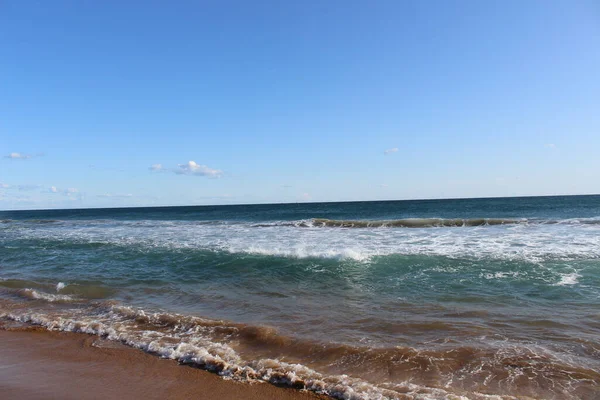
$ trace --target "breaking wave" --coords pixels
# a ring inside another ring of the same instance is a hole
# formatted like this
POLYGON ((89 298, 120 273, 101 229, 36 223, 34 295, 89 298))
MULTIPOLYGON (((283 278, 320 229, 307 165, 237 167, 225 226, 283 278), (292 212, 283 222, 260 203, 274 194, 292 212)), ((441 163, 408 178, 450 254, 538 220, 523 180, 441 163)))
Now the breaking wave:
POLYGON ((32 229, 20 227, 7 233, 6 238, 13 242, 6 244, 14 254, 27 248, 67 250, 100 250, 107 246, 117 246, 121 249, 141 251, 160 250, 235 253, 281 257, 367 261, 379 257, 399 255, 409 256, 418 255, 458 258, 520 260, 530 261, 588 259, 600 259, 600 218, 553 220, 517 219, 432 219, 368 220, 351 220, 315 219, 261 223, 226 223, 217 221, 205 224, 194 221, 158 221, 154 220, 124 221, 69 221, 69 225, 42 225, 32 229))
MULTIPOLYGON (((75 332, 96 335, 163 357, 212 371, 227 379, 250 382, 261 381, 311 391, 338 399, 357 400, 384 399, 482 399, 486 398, 509 399, 515 398, 502 392, 509 388, 522 390, 525 395, 532 396, 527 391, 528 386, 554 388, 547 395, 557 395, 563 398, 582 398, 599 393, 592 388, 600 385, 600 372, 573 356, 566 357, 543 347, 500 341, 461 347, 444 346, 421 349, 408 347, 382 348, 359 347, 333 343, 323 344, 282 336, 273 328, 232 323, 225 321, 161 312, 155 313, 127 306, 105 303, 92 306, 89 310, 39 312, 23 309, 0 312, 1 319, 42 326, 50 330, 75 332), (382 371, 395 377, 394 382, 375 384, 352 376, 369 370, 376 375, 382 371), (486 393, 474 382, 486 382, 486 393), (424 381, 419 382, 418 376, 430 376, 424 381), (287 355, 286 359, 279 358, 284 349, 287 355), (307 364, 300 360, 313 360, 307 364), (340 368, 346 372, 338 375, 340 368)), ((48 301, 54 301, 48 297, 42 297, 48 301)))
POLYGON ((26 288, 27 289, 22 289, 17 292, 19 295, 25 298, 35 300, 44 300, 48 302, 73 302, 78 300, 72 296, 66 295, 45 293, 34 289, 26 288))
MULTIPOLYGON (((206 324, 196 324, 194 328, 188 324, 178 325, 169 332, 155 331, 144 335, 131 329, 126 323, 132 321, 139 323, 158 323, 159 327, 178 317, 161 315, 148 315, 142 311, 122 312, 126 309, 115 308, 109 312, 106 319, 87 319, 53 318, 42 314, 28 313, 17 315, 9 313, 0 314, 0 318, 43 326, 50 330, 67 331, 97 335, 109 340, 114 340, 135 348, 186 364, 190 364, 218 374, 224 378, 247 382, 260 381, 311 391, 344 400, 397 399, 401 395, 397 391, 381 388, 364 381, 345 375, 327 376, 301 364, 281 361, 277 359, 263 359, 247 361, 241 358, 230 345, 211 341, 202 331, 206 331, 206 324)), ((446 390, 424 387, 409 383, 403 385, 402 399, 447 399, 449 394, 446 390)))
MULTIPOLYGON (((558 224, 565 225, 600 225, 600 217, 556 219, 524 218, 496 218, 492 217, 472 218, 409 218, 381 220, 377 219, 372 220, 362 219, 332 219, 316 217, 307 219, 293 220, 267 221, 263 222, 214 220, 181 220, 177 221, 159 220, 122 220, 117 223, 127 226, 153 228, 168 226, 193 225, 200 226, 229 226, 244 225, 257 228, 283 226, 306 228, 317 228, 321 227, 338 228, 429 228, 452 227, 472 227, 506 225, 533 224, 554 225, 558 224)), ((24 220, 5 219, 0 222, 6 224, 34 224, 38 225, 53 224, 85 225, 90 226, 110 224, 116 222, 108 219, 88 220, 56 220, 52 219, 24 220)))
POLYGON ((484 226, 503 225, 523 223, 528 221, 524 219, 500 219, 488 218, 466 219, 421 218, 413 218, 393 220, 337 220, 316 218, 312 220, 308 226, 321 227, 361 228, 377 228, 381 227, 398 228, 416 228, 439 227, 469 227, 484 226))

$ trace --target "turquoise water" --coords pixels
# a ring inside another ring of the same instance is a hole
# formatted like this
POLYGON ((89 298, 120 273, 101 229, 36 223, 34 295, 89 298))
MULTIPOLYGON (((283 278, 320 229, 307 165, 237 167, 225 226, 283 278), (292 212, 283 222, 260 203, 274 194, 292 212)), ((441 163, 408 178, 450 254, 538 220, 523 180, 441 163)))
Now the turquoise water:
POLYGON ((516 198, 194 207, 26 211, 0 212, 0 313, 5 319, 45 325, 52 329, 75 330, 102 335, 169 357, 193 363, 240 380, 265 380, 323 392, 339 398, 487 398, 492 395, 585 399, 600 396, 600 195, 516 198))

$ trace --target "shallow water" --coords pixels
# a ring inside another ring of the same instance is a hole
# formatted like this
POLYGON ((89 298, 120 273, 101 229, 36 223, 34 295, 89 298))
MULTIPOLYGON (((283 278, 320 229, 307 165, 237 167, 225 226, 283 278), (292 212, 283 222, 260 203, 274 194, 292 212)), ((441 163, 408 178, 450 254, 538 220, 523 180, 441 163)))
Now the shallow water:
POLYGON ((76 330, 102 335, 169 357, 197 364, 236 379, 273 381, 327 393, 340 398, 486 398, 490 396, 586 399, 600 395, 600 196, 520 198, 162 208, 31 211, 0 212, 0 313, 5 318, 41 324, 53 329, 76 330))

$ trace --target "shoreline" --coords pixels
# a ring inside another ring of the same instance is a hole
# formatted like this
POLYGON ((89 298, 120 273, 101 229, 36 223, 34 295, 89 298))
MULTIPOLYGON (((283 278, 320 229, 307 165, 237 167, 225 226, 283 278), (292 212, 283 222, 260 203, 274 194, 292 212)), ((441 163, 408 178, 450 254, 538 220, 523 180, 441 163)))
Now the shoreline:
POLYGON ((279 387, 268 383, 249 383, 226 380, 216 374, 159 357, 125 345, 82 333, 56 332, 33 326, 27 326, 15 328, 0 325, 0 392, 7 398, 26 400, 59 399, 95 399, 99 398, 114 399, 120 398, 173 399, 195 398, 200 400, 219 399, 227 400, 240 399, 324 400, 330 397, 296 389, 279 387))

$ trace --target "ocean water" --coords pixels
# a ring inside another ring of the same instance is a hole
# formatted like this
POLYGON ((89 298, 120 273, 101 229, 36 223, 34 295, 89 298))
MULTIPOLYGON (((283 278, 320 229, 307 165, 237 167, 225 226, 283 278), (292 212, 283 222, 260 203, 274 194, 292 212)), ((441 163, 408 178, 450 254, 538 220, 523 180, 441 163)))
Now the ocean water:
POLYGON ((0 211, 0 318, 11 323, 31 323, 53 329, 94 334, 219 373, 225 378, 246 381, 265 381, 328 394, 339 399, 600 399, 600 195, 515 198, 189 207, 26 211, 0 211))

